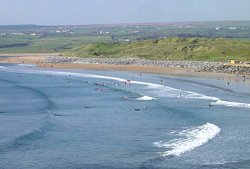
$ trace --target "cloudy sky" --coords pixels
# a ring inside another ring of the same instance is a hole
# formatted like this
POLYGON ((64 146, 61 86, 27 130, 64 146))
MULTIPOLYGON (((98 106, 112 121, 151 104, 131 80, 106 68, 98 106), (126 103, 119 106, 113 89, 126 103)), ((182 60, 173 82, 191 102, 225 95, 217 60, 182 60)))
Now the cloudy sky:
POLYGON ((155 22, 169 22, 192 21, 205 21, 238 20, 250 20, 250 0, 0 0, 0 25, 19 24, 59 25, 72 24, 98 24, 121 23, 155 22))

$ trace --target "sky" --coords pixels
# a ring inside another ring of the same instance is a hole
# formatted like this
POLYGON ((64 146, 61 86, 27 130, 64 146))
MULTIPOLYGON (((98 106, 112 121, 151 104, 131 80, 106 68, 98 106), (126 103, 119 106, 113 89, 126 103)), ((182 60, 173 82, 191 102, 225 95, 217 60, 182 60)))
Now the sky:
POLYGON ((213 21, 236 20, 250 20, 250 0, 0 0, 0 25, 28 24, 49 25, 77 25, 100 24, 129 23, 163 22, 176 22, 199 21, 213 21))

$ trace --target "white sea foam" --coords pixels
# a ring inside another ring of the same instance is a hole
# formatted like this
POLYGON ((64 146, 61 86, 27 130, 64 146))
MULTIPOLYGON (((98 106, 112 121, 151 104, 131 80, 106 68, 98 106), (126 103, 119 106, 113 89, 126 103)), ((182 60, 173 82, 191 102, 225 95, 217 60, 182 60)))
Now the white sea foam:
POLYGON ((77 73, 67 72, 51 71, 39 71, 40 73, 47 74, 62 76, 71 76, 78 77, 89 78, 104 79, 112 80, 117 81, 124 82, 128 80, 120 78, 109 76, 96 75, 90 74, 77 73))
POLYGON ((220 133, 220 128, 217 126, 213 124, 209 123, 206 124, 201 126, 195 127, 181 131, 177 135, 182 138, 175 139, 167 142, 160 141, 158 142, 153 142, 154 146, 166 148, 169 149, 165 152, 161 153, 161 156, 179 156, 184 153, 187 152, 194 150, 196 148, 201 146, 206 143, 220 133))
POLYGON ((186 93, 182 96, 185 98, 196 99, 208 100, 215 101, 219 100, 219 98, 205 95, 194 92, 188 91, 183 92, 186 93))
POLYGON ((135 84, 147 86, 152 89, 158 89, 163 87, 163 85, 161 85, 152 83, 137 81, 131 81, 132 84, 135 84))
POLYGON ((6 69, 6 67, 2 66, 0 66, 1 69, 6 69))
POLYGON ((233 107, 246 108, 250 108, 250 104, 248 103, 244 103, 234 102, 219 100, 218 100, 215 102, 210 103, 213 105, 220 105, 228 107, 233 107))
POLYGON ((228 107, 243 108, 250 108, 250 104, 248 103, 235 102, 222 100, 216 97, 208 96, 201 94, 193 92, 188 92, 189 94, 183 97, 188 98, 200 99, 207 100, 211 101, 211 105, 219 105, 228 107))
POLYGON ((229 101, 221 100, 221 99, 217 97, 209 96, 202 94, 194 92, 183 90, 172 88, 168 86, 160 86, 162 87, 158 87, 157 90, 154 90, 153 93, 157 95, 159 97, 164 97, 177 98, 192 99, 196 99, 207 100, 211 102, 211 105, 219 105, 228 107, 243 108, 250 108, 250 103, 245 103, 229 101))
POLYGON ((139 98, 136 99, 142 101, 148 101, 156 99, 155 98, 148 96, 143 96, 139 98))
POLYGON ((133 84, 143 85, 149 87, 149 88, 153 88, 158 89, 159 87, 163 87, 164 86, 152 83, 145 82, 139 81, 129 81, 126 79, 115 77, 109 76, 97 75, 89 74, 77 73, 67 72, 51 71, 36 71, 37 73, 48 74, 63 76, 69 76, 69 75, 71 76, 87 78, 91 78, 104 79, 117 81, 122 82, 127 82, 133 84))
POLYGON ((37 66, 36 65, 28 64, 18 64, 18 66, 33 67, 37 66))

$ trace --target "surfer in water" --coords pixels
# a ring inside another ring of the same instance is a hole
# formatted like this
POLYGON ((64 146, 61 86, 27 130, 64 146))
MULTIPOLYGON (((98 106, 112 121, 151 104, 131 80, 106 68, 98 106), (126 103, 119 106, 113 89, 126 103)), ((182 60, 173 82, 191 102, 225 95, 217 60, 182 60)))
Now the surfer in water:
POLYGON ((243 77, 243 81, 245 82, 246 78, 245 74, 243 77))

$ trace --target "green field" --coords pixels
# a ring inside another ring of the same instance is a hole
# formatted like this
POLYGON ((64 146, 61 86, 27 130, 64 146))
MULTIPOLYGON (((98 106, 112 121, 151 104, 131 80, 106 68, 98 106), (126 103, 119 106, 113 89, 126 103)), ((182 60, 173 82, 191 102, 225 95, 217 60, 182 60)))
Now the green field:
POLYGON ((58 53, 71 49, 77 46, 85 43, 102 42, 108 42, 112 39, 108 36, 96 36, 92 37, 88 36, 84 36, 76 37, 78 36, 66 37, 62 36, 56 37, 49 37, 27 36, 23 36, 15 37, 12 36, 8 37, 0 38, 0 53, 54 53, 52 52, 58 53))

